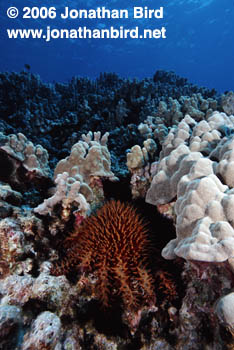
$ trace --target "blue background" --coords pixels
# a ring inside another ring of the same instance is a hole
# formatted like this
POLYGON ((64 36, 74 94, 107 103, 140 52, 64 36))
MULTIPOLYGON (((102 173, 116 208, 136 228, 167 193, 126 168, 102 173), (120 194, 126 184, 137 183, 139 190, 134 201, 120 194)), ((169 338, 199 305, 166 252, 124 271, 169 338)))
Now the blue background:
POLYGON ((194 83, 221 91, 234 90, 234 75, 233 71, 234 61, 234 0, 182 0, 108 1, 100 0, 76 1, 72 0, 62 1, 14 0, 0 5, 0 19, 1 23, 0 42, 1 51, 0 60, 0 71, 20 71, 24 68, 24 64, 29 64, 33 73, 38 73, 43 80, 65 82, 73 76, 86 76, 92 78, 97 77, 100 72, 114 72, 123 77, 133 77, 142 78, 153 75, 157 69, 172 70, 194 83), (117 28, 121 25, 130 28, 137 26, 141 28, 160 28, 164 25, 167 30, 167 39, 123 40, 99 40, 95 39, 89 40, 79 39, 75 40, 59 39, 48 42, 36 39, 10 40, 6 33, 6 28, 46 28, 47 24, 54 28, 76 28, 80 26, 85 26, 93 28, 102 28, 113 25, 117 28), (39 6, 56 7, 58 13, 63 10, 65 6, 78 9, 85 9, 105 6, 110 9, 131 9, 135 6, 146 6, 153 8, 164 7, 164 19, 138 19, 104 20, 84 19, 62 20, 58 15, 56 19, 39 20, 22 19, 22 10, 24 6, 39 6), (6 14, 7 8, 15 5, 20 11, 20 16, 16 19, 9 19, 6 14))

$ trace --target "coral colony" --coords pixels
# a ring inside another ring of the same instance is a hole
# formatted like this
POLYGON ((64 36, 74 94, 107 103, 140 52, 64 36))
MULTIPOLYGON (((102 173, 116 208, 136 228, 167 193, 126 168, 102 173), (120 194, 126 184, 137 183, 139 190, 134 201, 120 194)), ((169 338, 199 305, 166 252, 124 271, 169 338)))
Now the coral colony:
POLYGON ((207 349, 218 350, 234 348, 234 189, 234 92, 218 95, 216 91, 197 87, 172 72, 157 71, 152 79, 134 80, 123 79, 114 74, 102 74, 94 81, 82 78, 74 78, 67 84, 46 84, 28 70, 20 73, 0 73, 0 161, 1 165, 0 186, 0 348, 6 350, 20 349, 29 350, 143 349, 192 350, 207 349))

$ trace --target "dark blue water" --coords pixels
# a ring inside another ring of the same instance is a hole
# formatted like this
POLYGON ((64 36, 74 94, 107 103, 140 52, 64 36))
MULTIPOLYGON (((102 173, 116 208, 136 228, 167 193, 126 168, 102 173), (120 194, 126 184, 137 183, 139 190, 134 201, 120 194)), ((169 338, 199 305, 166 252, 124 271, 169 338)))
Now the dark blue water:
POLYGON ((111 1, 97 0, 79 1, 70 0, 56 1, 14 0, 5 4, 0 4, 0 19, 1 23, 0 40, 1 53, 0 58, 0 71, 19 71, 23 69, 25 64, 30 65, 32 73, 39 73, 42 79, 48 81, 68 81, 73 75, 93 77, 98 76, 100 72, 115 72, 124 77, 136 77, 141 78, 153 75, 157 69, 173 70, 178 74, 187 78, 194 83, 221 91, 234 90, 234 42, 233 38, 234 28, 234 2, 230 0, 165 0, 111 1), (37 39, 9 39, 6 33, 6 28, 41 28, 46 29, 48 25, 52 28, 76 28, 80 26, 86 26, 90 28, 107 28, 111 26, 131 28, 139 26, 141 31, 144 28, 166 28, 167 39, 55 39, 48 42, 37 39), (78 9, 86 9, 104 6, 110 9, 129 9, 130 15, 134 6, 153 8, 164 7, 164 19, 133 19, 131 15, 129 19, 80 19, 62 20, 59 15, 65 6, 78 9), (22 19, 22 9, 26 6, 54 6, 57 10, 57 19, 22 19), (5 15, 9 6, 16 6, 20 12, 18 19, 10 19, 5 15))

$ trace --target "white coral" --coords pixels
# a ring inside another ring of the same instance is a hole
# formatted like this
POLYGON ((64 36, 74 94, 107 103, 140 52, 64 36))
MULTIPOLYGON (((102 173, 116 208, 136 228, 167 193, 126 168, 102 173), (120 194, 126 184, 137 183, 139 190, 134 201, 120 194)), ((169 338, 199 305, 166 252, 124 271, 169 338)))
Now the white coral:
POLYGON ((56 185, 56 190, 53 196, 49 198, 44 200, 44 202, 34 209, 34 213, 35 212, 41 215, 52 214, 54 206, 59 203, 61 203, 64 209, 68 208, 72 204, 76 204, 80 211, 85 215, 90 210, 90 206, 83 194, 79 192, 81 188, 81 183, 70 177, 69 178, 69 173, 65 172, 58 175, 55 181, 56 185))
POLYGON ((179 123, 178 127, 172 128, 164 143, 155 175, 146 196, 146 201, 152 204, 164 204, 170 202, 173 198, 177 198, 175 206, 177 238, 169 242, 161 253, 165 258, 170 259, 180 256, 188 260, 214 261, 219 262, 224 261, 234 256, 234 222, 233 218, 234 204, 233 174, 234 170, 234 137, 222 135, 221 131, 223 126, 234 129, 234 120, 232 116, 228 117, 223 113, 214 112, 206 121, 196 122, 189 115, 179 123), (206 157, 202 154, 203 150, 207 153, 206 157))
POLYGON ((34 146, 32 142, 27 139, 22 133, 14 134, 7 136, 0 132, 0 139, 2 140, 2 144, 0 147, 1 150, 5 152, 10 156, 20 161, 25 168, 29 171, 33 171, 37 173, 37 175, 45 177, 49 177, 50 173, 48 162, 48 152, 40 145, 34 146))

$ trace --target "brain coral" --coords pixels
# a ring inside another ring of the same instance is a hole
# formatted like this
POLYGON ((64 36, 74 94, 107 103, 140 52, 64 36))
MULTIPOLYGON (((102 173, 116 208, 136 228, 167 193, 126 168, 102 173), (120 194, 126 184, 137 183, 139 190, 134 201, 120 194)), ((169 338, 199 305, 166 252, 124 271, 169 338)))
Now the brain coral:
POLYGON ((130 311, 136 312, 144 305, 153 305, 155 298, 153 283, 153 278, 148 268, 148 256, 150 249, 150 242, 147 236, 147 231, 146 226, 141 218, 136 211, 131 205, 112 200, 108 202, 92 216, 86 219, 82 225, 69 237, 65 241, 65 256, 61 263, 54 270, 55 274, 65 273, 77 271, 88 272, 94 273, 96 280, 94 293, 104 307, 108 307, 116 300, 121 300, 121 305, 126 309, 130 311))

